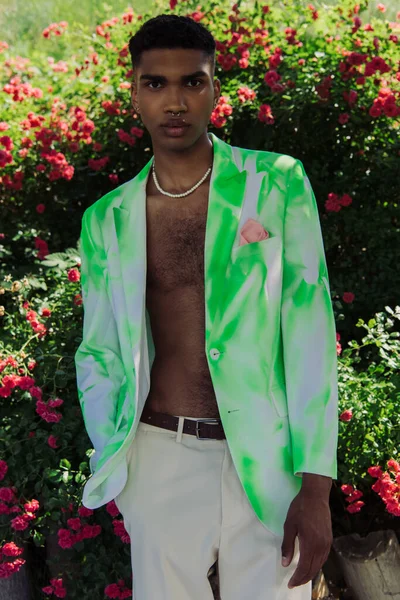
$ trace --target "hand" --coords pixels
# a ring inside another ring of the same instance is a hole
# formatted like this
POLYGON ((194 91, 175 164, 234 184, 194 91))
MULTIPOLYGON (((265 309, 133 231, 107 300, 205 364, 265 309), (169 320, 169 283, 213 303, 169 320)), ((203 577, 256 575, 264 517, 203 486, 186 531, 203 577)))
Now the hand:
POLYGON ((282 557, 286 557, 286 562, 282 561, 283 566, 288 567, 293 559, 296 534, 299 539, 299 547, 300 557, 297 567, 288 584, 289 589, 302 585, 315 578, 328 557, 333 540, 330 509, 329 504, 329 494, 322 493, 318 490, 306 489, 302 488, 298 494, 291 503, 284 526, 284 536, 281 549, 282 557))

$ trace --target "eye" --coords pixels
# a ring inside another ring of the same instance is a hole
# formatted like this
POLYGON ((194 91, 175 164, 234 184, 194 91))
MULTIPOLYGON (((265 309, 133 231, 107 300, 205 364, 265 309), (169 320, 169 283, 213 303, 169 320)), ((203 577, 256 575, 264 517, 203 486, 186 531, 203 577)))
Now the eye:
MULTIPOLYGON (((199 87, 203 84, 203 80, 195 78, 187 81, 189 82, 187 83, 191 83, 195 82, 199 84, 200 85, 190 86, 188 87, 199 87)), ((155 84, 160 84, 161 86, 161 82, 159 81, 151 81, 146 84, 146 87, 148 87, 151 89, 159 89, 161 88, 157 88, 149 87, 155 84)))
MULTIPOLYGON (((150 87, 150 85, 155 84, 160 84, 160 82, 158 81, 153 81, 148 83, 147 82, 146 87, 150 87)), ((157 89, 159 88, 154 88, 156 89, 157 89)), ((149 88, 152 89, 153 89, 153 88, 149 88)))
POLYGON ((199 86, 192 86, 195 87, 199 87, 203 82, 202 80, 198 79, 193 79, 189 81, 192 82, 196 82, 200 84, 199 86))

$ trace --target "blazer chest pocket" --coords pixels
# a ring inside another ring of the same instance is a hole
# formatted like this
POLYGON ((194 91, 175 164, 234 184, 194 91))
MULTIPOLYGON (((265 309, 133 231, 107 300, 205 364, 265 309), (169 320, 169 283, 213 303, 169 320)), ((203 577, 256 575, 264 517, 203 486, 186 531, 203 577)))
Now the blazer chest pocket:
POLYGON ((243 258, 249 258, 253 257, 256 259, 258 255, 262 255, 266 252, 272 251, 277 244, 279 238, 276 236, 266 238, 267 239, 256 242, 252 242, 245 244, 241 246, 236 246, 232 249, 231 256, 233 262, 239 261, 243 258))
POLYGON ((279 417, 287 417, 288 413, 287 398, 285 390, 280 386, 275 386, 270 390, 270 394, 276 411, 279 417))
POLYGON ((239 247, 232 248, 231 257, 231 267, 230 274, 233 279, 241 279, 243 280, 251 274, 258 274, 263 279, 265 279, 268 271, 276 265, 276 261, 280 259, 282 247, 282 238, 277 235, 258 242, 252 242, 239 247))

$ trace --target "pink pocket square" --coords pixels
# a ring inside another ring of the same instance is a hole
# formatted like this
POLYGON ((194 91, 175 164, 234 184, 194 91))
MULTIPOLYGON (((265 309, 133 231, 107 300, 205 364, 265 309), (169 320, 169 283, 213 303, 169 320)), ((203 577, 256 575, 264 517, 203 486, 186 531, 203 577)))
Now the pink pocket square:
POLYGON ((239 246, 254 242, 257 242, 268 238, 269 234, 260 223, 253 219, 248 219, 241 229, 239 246))

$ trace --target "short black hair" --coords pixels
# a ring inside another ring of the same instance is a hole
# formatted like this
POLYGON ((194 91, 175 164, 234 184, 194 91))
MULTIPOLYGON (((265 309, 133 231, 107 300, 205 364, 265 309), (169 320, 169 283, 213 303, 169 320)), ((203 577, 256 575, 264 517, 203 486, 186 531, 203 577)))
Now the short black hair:
POLYGON ((129 45, 133 70, 137 69, 140 63, 142 53, 147 50, 167 48, 170 49, 179 48, 200 50, 208 57, 211 64, 213 77, 215 72, 215 57, 216 43, 214 37, 203 25, 189 17, 167 14, 162 14, 147 20, 130 40, 129 45))

